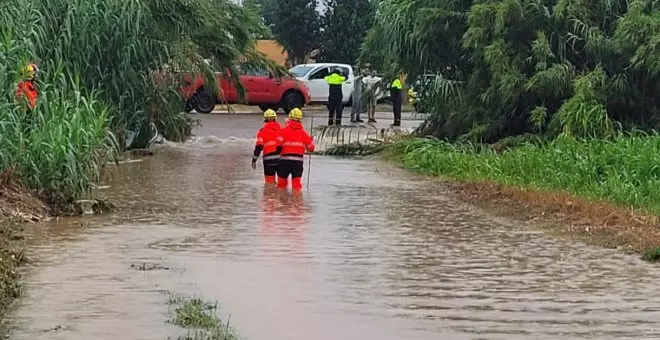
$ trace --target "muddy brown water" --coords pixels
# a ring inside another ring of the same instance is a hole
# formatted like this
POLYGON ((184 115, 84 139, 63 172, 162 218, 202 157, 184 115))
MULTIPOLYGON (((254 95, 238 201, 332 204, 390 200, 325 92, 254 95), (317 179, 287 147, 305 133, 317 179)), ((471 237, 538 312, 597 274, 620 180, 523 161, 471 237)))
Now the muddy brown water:
POLYGON ((185 145, 171 145, 161 148, 156 156, 118 166, 104 184, 111 186, 99 194, 113 200, 120 208, 115 214, 55 221, 32 228, 28 241, 33 264, 26 270, 26 291, 13 316, 14 330, 11 338, 28 340, 163 339, 181 334, 178 328, 167 324, 167 292, 187 293, 218 301, 222 313, 246 340, 408 339, 660 339, 660 296, 657 291, 660 269, 618 252, 564 242, 527 229, 500 223, 452 199, 441 186, 394 169, 377 161, 313 157, 310 185, 301 197, 263 187, 260 169, 253 171, 248 166, 254 130, 259 124, 258 116, 202 116, 204 127, 197 131, 203 137, 185 145), (142 272, 131 266, 143 264, 166 267, 142 272))

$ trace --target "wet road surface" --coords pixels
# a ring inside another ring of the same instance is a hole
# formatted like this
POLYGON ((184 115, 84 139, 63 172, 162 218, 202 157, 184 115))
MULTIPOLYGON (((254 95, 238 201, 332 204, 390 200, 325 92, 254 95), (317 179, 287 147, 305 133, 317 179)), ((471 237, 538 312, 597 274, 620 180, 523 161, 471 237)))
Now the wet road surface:
POLYGON ((263 187, 261 165, 253 172, 249 163, 254 134, 260 123, 259 116, 205 115, 194 142, 182 145, 171 144, 139 162, 120 164, 108 177, 100 194, 120 207, 115 214, 54 221, 34 228, 28 238, 33 265, 27 268, 25 294, 14 315, 16 329, 11 339, 58 339, 79 340, 102 339, 166 339, 181 331, 167 323, 167 291, 192 294, 219 301, 223 317, 231 314, 231 323, 243 337, 253 340, 422 339, 660 339, 660 298, 657 293, 660 269, 618 252, 563 242, 523 228, 496 223, 486 215, 454 201, 439 184, 407 174, 375 160, 352 160, 313 156, 309 188, 300 197, 263 187), (155 264, 168 268, 140 272, 131 265, 155 264))

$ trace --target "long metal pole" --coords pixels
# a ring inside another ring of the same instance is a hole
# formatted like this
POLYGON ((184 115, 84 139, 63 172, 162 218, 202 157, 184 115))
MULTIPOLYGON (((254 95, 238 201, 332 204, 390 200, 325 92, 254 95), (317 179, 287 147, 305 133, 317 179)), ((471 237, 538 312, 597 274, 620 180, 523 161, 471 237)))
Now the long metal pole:
MULTIPOLYGON (((307 188, 309 189, 309 182, 311 170, 311 163, 312 155, 310 152, 308 162, 307 181, 307 188)), ((313 133, 313 125, 314 115, 312 114, 311 118, 310 135, 314 134, 313 133)))

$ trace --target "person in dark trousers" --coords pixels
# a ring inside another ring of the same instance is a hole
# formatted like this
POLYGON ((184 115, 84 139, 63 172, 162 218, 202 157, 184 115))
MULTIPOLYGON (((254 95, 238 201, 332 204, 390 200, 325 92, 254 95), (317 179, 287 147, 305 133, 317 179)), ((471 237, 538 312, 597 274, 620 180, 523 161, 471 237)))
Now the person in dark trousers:
POLYGON ((400 79, 396 78, 391 84, 390 89, 390 93, 393 107, 394 121, 391 127, 399 127, 401 124, 402 97, 402 84, 400 79))
POLYGON ((328 107, 329 111, 329 118, 328 125, 341 125, 342 113, 343 108, 342 103, 343 97, 342 86, 346 79, 345 75, 342 75, 339 69, 335 67, 328 76, 325 77, 325 81, 326 81, 329 87, 328 107))
POLYGON ((281 145, 279 148, 281 157, 277 173, 277 187, 285 190, 288 186, 288 178, 291 177, 292 189, 298 192, 302 190, 302 177, 304 169, 303 163, 305 152, 314 152, 315 146, 312 138, 304 128, 302 124, 303 114, 300 109, 294 107, 289 114, 288 120, 285 128, 281 129, 280 136, 281 145))
POLYGON ((276 184, 276 173, 278 168, 280 157, 279 150, 281 147, 281 138, 280 133, 282 128, 277 120, 277 115, 275 111, 271 109, 269 109, 264 112, 264 126, 257 132, 256 140, 251 163, 252 169, 256 169, 256 163, 262 151, 263 151, 263 163, 265 183, 268 184, 276 184))

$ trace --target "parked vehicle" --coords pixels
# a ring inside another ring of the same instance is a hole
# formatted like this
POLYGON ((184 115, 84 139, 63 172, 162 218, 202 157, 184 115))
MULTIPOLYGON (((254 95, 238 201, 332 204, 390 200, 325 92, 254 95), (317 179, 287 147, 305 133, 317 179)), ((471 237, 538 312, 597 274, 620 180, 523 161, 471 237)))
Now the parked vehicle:
POLYGON ((275 77, 273 72, 244 64, 238 67, 240 72, 239 80, 245 91, 245 101, 240 101, 238 90, 231 80, 231 74, 229 68, 224 72, 216 72, 218 91, 212 91, 205 87, 204 75, 190 73, 184 74, 184 79, 187 84, 179 89, 180 94, 187 101, 186 107, 189 112, 193 109, 201 113, 210 113, 218 103, 256 105, 262 110, 283 108, 287 112, 294 108, 301 108, 310 102, 309 90, 306 84, 292 77, 275 77))
MULTIPOLYGON (((328 104, 329 88, 324 78, 329 75, 332 69, 338 67, 343 74, 347 78, 342 87, 343 97, 342 103, 346 106, 352 105, 352 94, 355 82, 355 76, 353 68, 349 64, 331 63, 311 63, 298 65, 288 70, 299 80, 305 83, 309 89, 310 97, 310 103, 317 103, 328 104)), ((385 93, 378 92, 378 99, 385 98, 385 93)))

